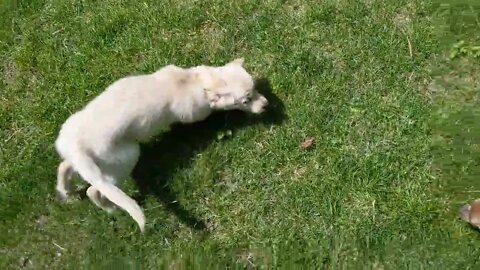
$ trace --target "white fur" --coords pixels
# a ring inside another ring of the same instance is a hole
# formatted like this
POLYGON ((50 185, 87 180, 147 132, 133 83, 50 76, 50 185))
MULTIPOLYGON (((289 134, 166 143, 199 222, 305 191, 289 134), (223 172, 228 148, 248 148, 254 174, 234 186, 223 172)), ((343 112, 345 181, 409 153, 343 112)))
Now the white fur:
POLYGON ((128 212, 137 223, 141 231, 144 231, 145 219, 142 209, 136 202, 116 186, 117 182, 128 177, 136 164, 140 153, 139 143, 147 141, 174 123, 189 123, 205 119, 214 110, 225 110, 238 109, 255 113, 261 113, 267 104, 267 100, 253 89, 254 85, 252 77, 243 69, 243 59, 237 59, 224 66, 218 67, 201 66, 185 69, 173 65, 167 66, 151 74, 127 77, 116 81, 84 108, 66 120, 55 143, 56 149, 63 160, 58 167, 57 192, 64 199, 72 195, 71 175, 77 173, 92 186, 87 190, 88 197, 98 206, 107 211, 111 211, 117 205, 128 212))

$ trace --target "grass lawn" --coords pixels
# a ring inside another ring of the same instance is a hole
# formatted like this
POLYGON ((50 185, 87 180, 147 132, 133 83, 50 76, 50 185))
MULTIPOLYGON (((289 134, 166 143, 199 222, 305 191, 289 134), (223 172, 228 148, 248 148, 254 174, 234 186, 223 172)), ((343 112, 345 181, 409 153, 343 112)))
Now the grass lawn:
POLYGON ((480 140, 479 59, 467 48, 453 58, 448 55, 458 41, 464 40, 467 45, 480 45, 480 4, 467 1, 456 1, 449 5, 420 0, 235 1, 231 0, 93 1, 7 1, 0 4, 0 269, 83 269, 115 267, 130 269, 190 269, 262 267, 269 268, 303 266, 307 268, 427 269, 478 269, 480 264, 479 233, 458 221, 456 211, 462 203, 480 197, 480 140), (166 64, 174 63, 178 65, 221 64, 241 56, 245 56, 247 68, 258 78, 261 90, 268 93, 273 104, 268 114, 258 118, 236 113, 218 114, 199 124, 177 127, 143 148, 142 157, 131 179, 125 182, 124 189, 143 205, 147 219, 147 233, 140 234, 133 220, 121 210, 109 216, 82 197, 70 204, 61 204, 55 198, 54 189, 58 159, 53 144, 61 124, 113 81, 126 75, 150 72, 166 64), (315 145, 308 149, 299 148, 304 139, 315 137, 315 145))

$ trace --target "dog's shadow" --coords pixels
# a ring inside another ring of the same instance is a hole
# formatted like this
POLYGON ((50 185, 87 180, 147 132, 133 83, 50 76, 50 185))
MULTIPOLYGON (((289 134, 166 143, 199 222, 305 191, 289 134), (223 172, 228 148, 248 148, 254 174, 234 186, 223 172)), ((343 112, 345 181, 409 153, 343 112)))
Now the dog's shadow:
POLYGON ((147 195, 153 196, 164 205, 166 209, 176 215, 181 222, 196 230, 206 230, 206 223, 194 215, 183 207, 176 199, 176 194, 169 185, 169 180, 174 172, 188 167, 196 154, 203 151, 206 147, 216 139, 220 131, 229 130, 237 130, 243 127, 257 124, 268 125, 278 125, 287 119, 284 104, 272 91, 269 81, 265 79, 256 80, 256 89, 268 99, 269 103, 268 108, 262 115, 252 116, 242 112, 236 111, 220 112, 213 114, 204 121, 192 124, 173 126, 171 130, 163 134, 158 141, 142 146, 140 158, 132 174, 134 180, 139 190, 139 194, 134 198, 142 205, 147 195))

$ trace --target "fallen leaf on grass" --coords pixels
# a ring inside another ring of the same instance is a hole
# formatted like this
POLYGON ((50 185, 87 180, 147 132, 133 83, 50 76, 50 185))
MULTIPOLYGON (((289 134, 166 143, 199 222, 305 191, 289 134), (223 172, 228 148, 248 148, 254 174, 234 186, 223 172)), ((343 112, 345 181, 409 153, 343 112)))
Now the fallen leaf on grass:
POLYGON ((305 149, 307 149, 313 146, 315 142, 315 139, 313 138, 307 138, 300 146, 300 148, 305 149))
POLYGON ((480 229, 480 199, 478 199, 469 204, 464 205, 460 208, 459 215, 461 219, 467 222, 474 227, 480 229))

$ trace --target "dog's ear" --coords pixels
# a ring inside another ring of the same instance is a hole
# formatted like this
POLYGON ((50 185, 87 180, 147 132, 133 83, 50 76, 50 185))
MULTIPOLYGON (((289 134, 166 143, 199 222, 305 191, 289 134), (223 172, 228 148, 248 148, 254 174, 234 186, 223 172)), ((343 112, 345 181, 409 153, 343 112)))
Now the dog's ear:
POLYGON ((243 65, 245 61, 243 57, 242 58, 238 58, 232 61, 231 64, 235 64, 238 65, 243 66, 243 65))
POLYGON ((214 90, 205 89, 205 93, 211 108, 214 109, 226 109, 235 104, 235 100, 231 93, 225 93, 221 94, 219 93, 214 90))
POLYGON ((207 98, 209 105, 210 103, 210 108, 219 110, 226 109, 227 109, 232 106, 235 105, 235 99, 231 93, 221 93, 217 90, 213 89, 205 89, 205 95, 207 98))
POLYGON ((206 88, 205 90, 204 88, 205 94, 210 105, 210 107, 215 108, 217 103, 220 99, 220 94, 213 90, 206 88))

